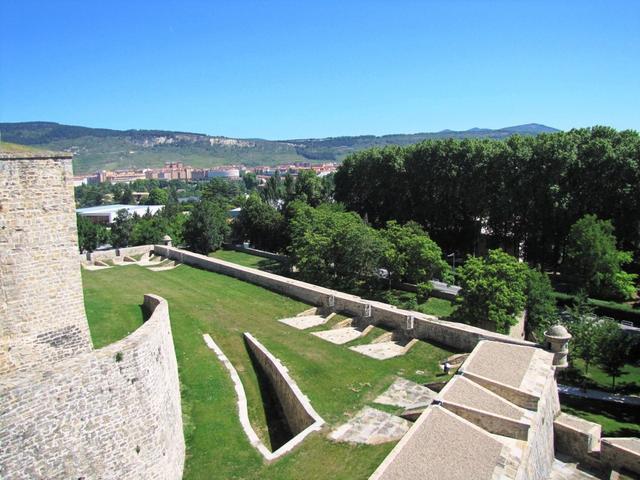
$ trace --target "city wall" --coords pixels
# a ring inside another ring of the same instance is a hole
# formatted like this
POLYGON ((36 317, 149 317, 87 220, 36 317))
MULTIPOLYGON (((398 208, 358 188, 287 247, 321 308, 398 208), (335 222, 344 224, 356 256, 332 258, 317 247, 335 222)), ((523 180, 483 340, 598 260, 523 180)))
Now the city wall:
POLYGON ((492 332, 468 325, 440 320, 436 317, 416 312, 399 309, 393 306, 379 302, 365 300, 360 297, 322 287, 270 273, 220 260, 172 247, 157 245, 153 247, 155 253, 183 263, 226 275, 258 285, 313 305, 327 307, 335 311, 349 315, 363 318, 368 322, 402 332, 408 337, 435 342, 462 351, 471 351, 480 340, 492 340, 523 345, 534 346, 533 343, 492 332))
POLYGON ((108 479, 181 479, 185 453, 178 376, 167 302, 160 297, 145 295, 144 305, 151 313, 150 318, 128 337, 101 349, 87 352, 34 372, 18 372, 0 378, 0 426, 0 477, 6 479, 97 478, 108 479))

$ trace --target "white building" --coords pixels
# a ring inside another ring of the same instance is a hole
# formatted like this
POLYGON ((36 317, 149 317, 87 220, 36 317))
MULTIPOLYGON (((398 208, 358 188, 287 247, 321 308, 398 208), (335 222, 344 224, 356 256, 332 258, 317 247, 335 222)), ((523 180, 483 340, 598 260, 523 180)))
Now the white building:
POLYGON ((95 223, 106 224, 113 223, 119 210, 126 210, 132 215, 136 214, 139 216, 144 216, 148 210, 153 216, 165 206, 161 205, 131 205, 115 204, 113 205, 106 205, 93 207, 89 207, 76 209, 77 214, 88 218, 95 223))

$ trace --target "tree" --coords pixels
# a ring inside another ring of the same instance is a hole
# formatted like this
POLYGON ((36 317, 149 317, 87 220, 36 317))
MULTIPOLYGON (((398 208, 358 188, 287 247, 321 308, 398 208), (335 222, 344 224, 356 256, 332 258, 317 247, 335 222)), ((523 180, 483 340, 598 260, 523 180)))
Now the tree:
POLYGON ((588 374, 589 367, 596 358, 600 345, 603 324, 602 319, 597 317, 593 312, 593 308, 588 303, 588 297, 581 293, 577 298, 575 304, 564 311, 561 316, 562 321, 565 325, 572 336, 571 343, 571 357, 577 357, 583 360, 585 364, 585 374, 588 374))
POLYGON ((495 331, 507 334, 511 326, 517 323, 516 316, 522 312, 526 305, 526 296, 528 267, 523 263, 499 249, 490 250, 486 258, 474 257, 469 257, 463 266, 458 269, 458 273, 462 289, 460 306, 454 314, 457 319, 466 323, 473 324, 485 321, 495 326, 495 331))
POLYGON ((148 205, 164 205, 167 203, 169 196, 167 191, 160 188, 153 188, 149 193, 146 203, 148 205))
POLYGON ((630 299, 635 293, 634 281, 637 275, 627 273, 622 270, 622 265, 631 262, 632 256, 630 252, 619 251, 616 247, 616 240, 613 226, 610 221, 600 220, 594 215, 585 215, 572 226, 568 236, 566 254, 563 264, 563 270, 570 278, 576 289, 584 289, 591 295, 607 298, 630 299))
POLYGON ((384 257, 384 265, 389 272, 389 278, 416 284, 426 283, 435 278, 446 281, 452 280, 449 265, 444 261, 440 247, 431 239, 421 226, 414 222, 409 222, 403 226, 394 221, 386 223, 386 228, 381 232, 383 237, 387 242, 387 247, 384 257))
POLYGON ((184 240, 189 249, 198 253, 207 254, 219 248, 229 231, 225 210, 215 203, 207 200, 203 200, 193 209, 184 226, 184 240))
POLYGON ((77 215, 77 221, 78 241, 79 249, 81 253, 85 251, 92 252, 101 244, 106 242, 108 238, 108 233, 106 229, 103 225, 95 224, 90 220, 83 216, 77 215))
POLYGON ((245 172, 243 176, 242 177, 245 187, 247 191, 251 191, 255 190, 259 183, 258 179, 255 173, 253 172, 245 172))
POLYGON ((259 195, 252 193, 244 203, 239 215, 233 222, 233 229, 234 237, 242 241, 249 240, 258 248, 270 251, 279 251, 285 248, 285 229, 283 215, 267 203, 262 200, 259 195))
POLYGON ((544 272, 534 269, 529 269, 527 277, 527 281, 526 294, 527 298, 526 307, 527 316, 526 321, 526 330, 528 336, 533 336, 536 341, 542 341, 544 332, 553 325, 557 319, 557 309, 552 287, 549 278, 544 272))
POLYGON ((129 245, 131 234, 135 220, 129 212, 125 208, 118 211, 115 219, 111 226, 111 242, 114 247, 119 248, 125 247, 129 245))
POLYGON ((599 365, 612 379, 612 389, 615 389, 615 379, 620 376, 622 372, 622 368, 629 360, 630 341, 626 333, 622 330, 617 322, 610 319, 604 320, 599 336, 596 358, 599 365))
POLYGON ((370 285, 378 278, 377 274, 385 248, 385 242, 377 231, 366 225, 358 215, 352 212, 344 212, 327 204, 314 208, 300 202, 294 202, 291 224, 291 241, 290 252, 292 260, 298 269, 302 279, 316 284, 353 291, 359 288, 370 285))
POLYGON ((222 205, 226 207, 232 204, 234 199, 242 192, 239 183, 220 178, 214 178, 207 183, 203 188, 201 197, 204 201, 220 203, 222 205))

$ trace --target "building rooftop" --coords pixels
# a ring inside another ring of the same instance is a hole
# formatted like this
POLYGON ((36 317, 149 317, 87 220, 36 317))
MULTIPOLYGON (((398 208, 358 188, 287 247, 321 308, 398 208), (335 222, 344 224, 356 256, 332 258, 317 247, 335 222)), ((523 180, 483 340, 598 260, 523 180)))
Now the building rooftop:
POLYGON ((114 204, 112 205, 105 205, 92 207, 88 207, 76 209, 76 213, 85 215, 96 214, 106 214, 116 212, 123 209, 128 210, 146 210, 148 208, 152 211, 159 208, 163 208, 163 205, 134 205, 114 204))

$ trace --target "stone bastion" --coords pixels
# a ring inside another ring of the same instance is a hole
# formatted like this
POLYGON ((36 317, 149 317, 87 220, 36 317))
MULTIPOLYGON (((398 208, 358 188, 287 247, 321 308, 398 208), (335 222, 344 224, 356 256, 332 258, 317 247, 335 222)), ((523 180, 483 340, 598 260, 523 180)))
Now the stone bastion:
POLYGON ((149 318, 141 327, 124 339, 101 349, 93 349, 84 308, 78 251, 70 154, 0 154, 0 400, 0 479, 65 479, 69 478, 178 479, 182 477, 185 453, 178 374, 167 302, 159 297, 146 294, 143 305, 149 318))

